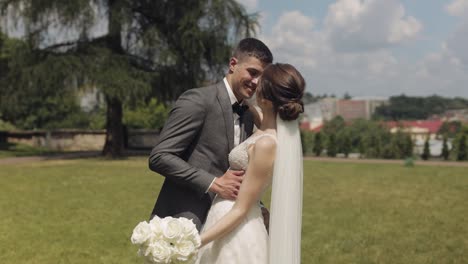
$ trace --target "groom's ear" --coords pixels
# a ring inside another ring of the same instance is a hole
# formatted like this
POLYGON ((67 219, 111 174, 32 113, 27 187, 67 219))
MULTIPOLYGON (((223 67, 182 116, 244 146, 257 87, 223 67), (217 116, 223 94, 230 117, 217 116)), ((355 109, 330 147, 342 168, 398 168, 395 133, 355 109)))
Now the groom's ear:
POLYGON ((238 59, 234 57, 231 57, 229 63, 229 70, 231 73, 235 71, 234 70, 235 67, 238 63, 238 59))

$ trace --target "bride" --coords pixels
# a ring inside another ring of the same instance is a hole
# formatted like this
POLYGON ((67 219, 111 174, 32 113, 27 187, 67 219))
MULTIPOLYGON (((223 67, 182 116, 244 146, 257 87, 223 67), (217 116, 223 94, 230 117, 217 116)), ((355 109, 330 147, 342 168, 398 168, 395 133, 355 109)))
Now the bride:
POLYGON ((249 107, 256 117, 257 132, 230 152, 229 159, 231 169, 245 170, 245 175, 236 201, 227 200, 217 196, 213 202, 201 233, 202 244, 197 261, 200 264, 237 264, 241 263, 264 264, 300 264, 302 201, 302 154, 299 130, 297 119, 303 108, 302 98, 305 86, 305 81, 299 72, 291 65, 275 63, 266 67, 263 73, 256 93, 257 103, 261 110, 261 114, 255 111, 254 107, 249 107), (269 237, 265 227, 259 204, 260 197, 272 183, 272 189, 270 225, 270 233, 269 237))

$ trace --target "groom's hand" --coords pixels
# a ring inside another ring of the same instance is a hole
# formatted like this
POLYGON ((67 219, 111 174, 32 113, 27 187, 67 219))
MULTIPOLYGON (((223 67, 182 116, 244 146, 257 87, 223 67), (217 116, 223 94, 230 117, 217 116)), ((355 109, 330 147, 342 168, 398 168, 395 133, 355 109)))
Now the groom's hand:
POLYGON ((225 174, 218 178, 216 178, 210 188, 210 191, 217 193, 220 196, 225 199, 234 200, 237 198, 237 195, 241 185, 244 173, 244 171, 240 171, 228 170, 225 174))

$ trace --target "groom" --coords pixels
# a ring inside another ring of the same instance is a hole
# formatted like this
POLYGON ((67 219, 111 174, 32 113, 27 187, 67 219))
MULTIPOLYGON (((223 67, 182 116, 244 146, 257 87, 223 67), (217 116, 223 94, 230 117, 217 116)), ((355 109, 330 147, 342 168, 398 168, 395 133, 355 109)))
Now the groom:
POLYGON ((244 172, 228 170, 229 166, 228 155, 232 148, 236 146, 252 134, 253 126, 253 117, 243 104, 244 100, 253 96, 257 87, 259 78, 266 66, 272 62, 273 58, 272 54, 266 45, 259 40, 252 38, 247 38, 240 41, 234 51, 229 61, 229 69, 223 81, 211 86, 188 90, 180 96, 171 112, 161 133, 157 144, 153 149, 149 158, 149 168, 165 177, 163 185, 151 215, 151 219, 156 215, 160 217, 172 216, 177 217, 185 217, 193 220, 199 231, 204 223, 213 198, 217 194, 226 199, 235 200, 242 181, 244 172))

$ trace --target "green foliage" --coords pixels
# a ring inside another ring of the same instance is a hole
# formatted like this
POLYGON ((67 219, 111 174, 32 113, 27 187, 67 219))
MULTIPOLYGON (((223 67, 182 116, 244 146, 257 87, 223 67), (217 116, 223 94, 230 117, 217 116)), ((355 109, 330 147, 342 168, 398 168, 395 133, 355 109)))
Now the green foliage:
POLYGON ((421 154, 421 158, 424 160, 428 160, 430 157, 430 152, 429 141, 429 137, 427 137, 424 144, 423 153, 421 154))
POLYGON ((459 139, 458 141, 457 150, 457 160, 460 161, 464 161, 468 159, 467 144, 467 138, 465 134, 462 134, 459 139))
POLYGON ((338 153, 343 153, 347 158, 352 149, 352 141, 351 136, 350 129, 346 128, 342 129, 344 130, 338 131, 337 136, 338 153))
POLYGON ((398 148, 395 144, 391 143, 387 143, 389 144, 385 144, 382 149, 381 157, 385 159, 395 159, 399 158, 399 152, 398 148))
POLYGON ((17 157, 34 156, 47 155, 57 153, 59 152, 55 151, 49 149, 45 147, 35 147, 24 144, 18 143, 0 143, 0 158, 17 157))
POLYGON ((444 122, 440 128, 438 132, 439 135, 444 135, 450 138, 454 138, 461 130, 462 129, 462 125, 460 121, 453 121, 449 122, 444 122))
POLYGON ((1 102, 9 102, 11 107, 5 107, 9 112, 3 114, 10 120, 24 119, 22 127, 43 127, 57 119, 62 122, 59 116, 66 117, 67 113, 76 111, 73 90, 96 86, 104 95, 108 108, 106 120, 107 138, 103 153, 120 157, 122 148, 122 105, 134 104, 148 96, 155 96, 164 101, 174 99, 184 91, 220 77, 224 73, 233 45, 239 38, 252 35, 257 24, 257 15, 248 14, 243 6, 234 0, 213 1, 207 0, 186 2, 181 0, 163 1, 135 1, 117 0, 113 1, 61 0, 40 1, 30 0, 11 0, 0 2, 0 10, 8 10, 12 6, 17 16, 24 19, 26 32, 27 56, 14 56, 14 63, 6 77, 2 76, 3 84, 8 84, 8 91, 2 94, 1 102), (72 28, 81 34, 76 39, 63 43, 46 43, 51 24, 60 28, 72 28), (105 10, 106 18, 108 24, 107 33, 98 37, 93 37, 89 28, 96 23, 95 4, 105 10), (36 117, 25 117, 32 104, 34 109, 40 109, 36 117), (21 103, 17 103, 27 96, 38 97, 21 103), (55 92, 56 97, 52 96, 51 91, 55 92))
POLYGON ((407 157, 404 162, 404 166, 407 167, 414 167, 414 159, 411 157, 407 157))
POLYGON ((32 48, 27 43, 16 40, 10 40, 0 47, 4 58, 7 62, 6 72, 1 76, 0 81, 1 92, 0 97, 0 110, 3 119, 10 122, 19 128, 25 129, 46 128, 56 128, 67 127, 67 123, 70 124, 69 119, 69 115, 82 115, 76 97, 76 91, 71 86, 63 87, 67 81, 70 82, 74 71, 76 71, 77 58, 60 57, 44 53, 35 53, 32 48))
POLYGON ((351 95, 347 92, 345 92, 343 96, 343 99, 348 100, 352 99, 351 95))
POLYGON ((302 130, 301 131, 301 141, 303 154, 306 155, 312 153, 313 153, 314 141, 314 133, 310 131, 302 130))
POLYGON ((331 120, 329 121, 325 121, 323 126, 323 130, 322 131, 326 134, 336 133, 339 131, 343 130, 345 127, 345 123, 344 119, 340 116, 338 115, 331 120))
POLYGON ((336 157, 337 153, 337 148, 336 135, 333 133, 332 133, 328 135, 327 150, 327 156, 332 157, 336 157))
POLYGON ((442 150, 441 155, 444 160, 448 160, 450 153, 448 146, 447 140, 447 136, 444 136, 443 141, 443 146, 442 150))
POLYGON ((318 157, 320 156, 323 150, 323 146, 324 144, 322 134, 323 133, 319 132, 315 134, 314 139, 313 153, 318 157))
POLYGON ((410 120, 425 119, 434 114, 440 114, 450 109, 457 109, 468 108, 468 100, 459 97, 451 99, 438 96, 435 95, 427 97, 412 97, 404 95, 390 97, 389 104, 377 107, 374 116, 375 119, 392 120, 410 120))
POLYGON ((365 147, 365 157, 368 158, 376 158, 381 157, 382 151, 382 142, 381 138, 378 134, 374 133, 370 133, 363 138, 363 139, 365 147))
POLYGON ((158 129, 162 128, 167 117, 168 113, 168 109, 155 98, 152 98, 147 104, 140 102, 133 107, 126 107, 124 110, 124 118, 123 123, 129 128, 149 128, 158 129))
POLYGON ((384 148, 383 158, 392 159, 400 159, 404 158, 411 157, 413 153, 413 143, 410 135, 399 130, 394 134, 388 135, 390 139, 384 148))
POLYGON ((4 121, 0 119, 0 130, 13 130, 17 128, 12 124, 8 122, 4 121))

